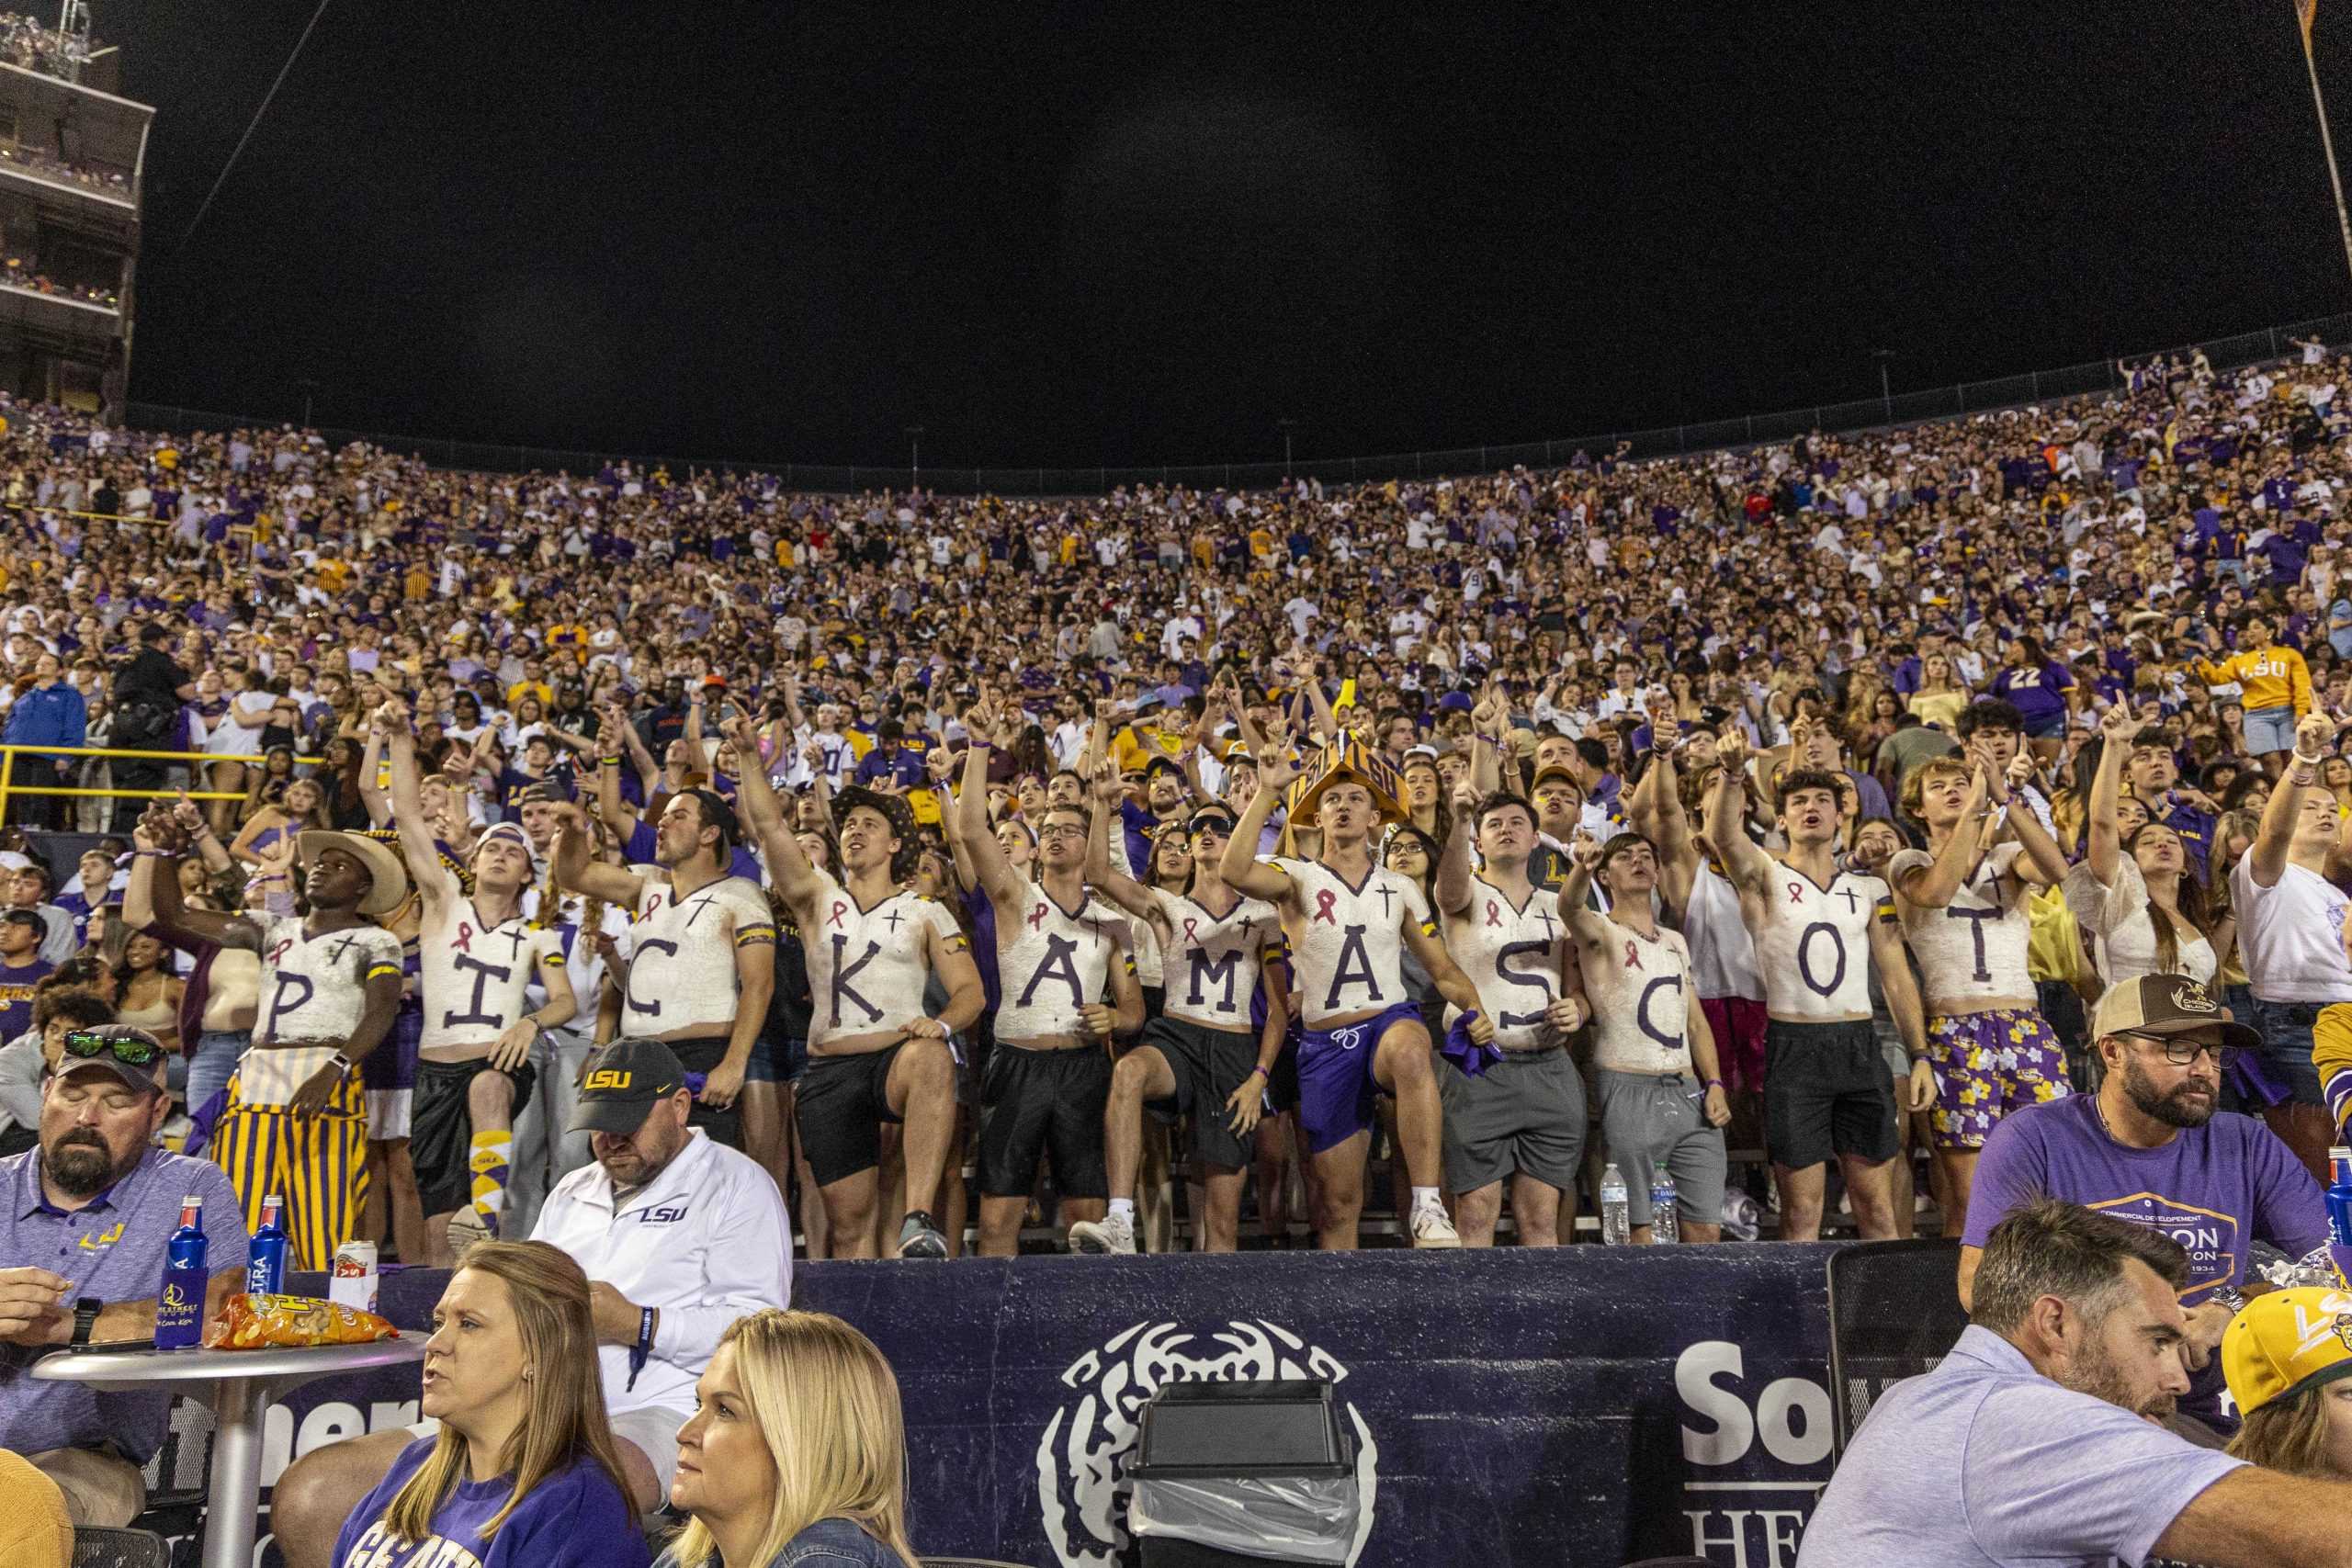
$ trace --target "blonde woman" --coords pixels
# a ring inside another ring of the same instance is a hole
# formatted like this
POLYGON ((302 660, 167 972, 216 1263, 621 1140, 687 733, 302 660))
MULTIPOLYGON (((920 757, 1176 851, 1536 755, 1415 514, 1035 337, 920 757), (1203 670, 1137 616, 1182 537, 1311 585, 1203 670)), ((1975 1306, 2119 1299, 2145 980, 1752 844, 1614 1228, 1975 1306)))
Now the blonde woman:
POLYGON ((645 1568, 650 1553, 632 1510, 604 1405, 589 1281, 571 1258, 547 1243, 486 1241, 471 1247, 436 1304, 424 1363, 421 1413, 442 1423, 436 1435, 410 1444, 343 1526, 330 1561, 339 1568, 423 1568, 462 1562, 484 1568, 645 1568))
POLYGON ((1971 700, 1971 694, 1959 678, 1951 658, 1939 652, 1928 654, 1922 660, 1920 684, 1906 702, 1909 711, 1917 716, 1922 724, 1954 734, 1959 715, 1971 700))
POLYGON ((905 1529, 905 1443, 899 1390, 889 1364, 861 1332, 829 1314, 770 1309, 730 1324, 696 1388, 697 1410, 679 1433, 680 1453, 670 1501, 693 1518, 656 1568, 776 1568, 800 1563, 880 1568, 921 1568, 905 1529))

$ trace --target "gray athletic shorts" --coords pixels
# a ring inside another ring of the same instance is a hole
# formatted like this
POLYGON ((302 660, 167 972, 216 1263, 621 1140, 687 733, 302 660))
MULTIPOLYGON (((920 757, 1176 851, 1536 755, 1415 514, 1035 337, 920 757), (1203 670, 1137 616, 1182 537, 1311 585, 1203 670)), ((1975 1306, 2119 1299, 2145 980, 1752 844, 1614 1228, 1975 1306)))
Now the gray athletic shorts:
POLYGON ((1566 1048, 1510 1054, 1474 1079, 1442 1057, 1435 1058, 1443 1115, 1443 1173, 1448 1191, 1468 1192, 1520 1173, 1564 1190, 1574 1187, 1580 1166, 1588 1122, 1583 1082, 1566 1048))
POLYGON ((1720 1224, 1728 1162, 1723 1133, 1705 1122, 1698 1083, 1686 1076, 1630 1074, 1600 1069, 1595 1077, 1606 1159, 1617 1166, 1627 1185, 1631 1225, 1645 1226, 1651 1223, 1650 1189, 1661 1166, 1675 1181, 1678 1214, 1684 1222, 1720 1224))

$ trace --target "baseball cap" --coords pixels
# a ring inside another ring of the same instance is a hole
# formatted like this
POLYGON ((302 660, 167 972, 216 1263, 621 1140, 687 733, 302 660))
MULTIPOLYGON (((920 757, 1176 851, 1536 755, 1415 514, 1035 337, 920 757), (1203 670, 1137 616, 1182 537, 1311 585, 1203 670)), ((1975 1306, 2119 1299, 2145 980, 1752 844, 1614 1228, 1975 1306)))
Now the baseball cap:
POLYGON ((1555 779, 1575 785, 1576 782, 1574 775, 1566 768, 1558 765, 1551 765, 1539 770, 1531 781, 1529 787, 1532 791, 1555 779))
POLYGON ((2301 1287, 2269 1292, 2251 1298, 2226 1327, 2221 1348, 2223 1372, 2233 1399, 2243 1414, 2352 1375, 2352 1295, 2332 1287, 2301 1287))
POLYGON ((625 1137, 636 1134, 655 1104, 684 1089, 684 1069, 667 1043, 650 1038, 617 1039, 586 1063, 577 1105, 569 1125, 571 1132, 604 1132, 625 1137))
POLYGON ((127 1086, 140 1091, 161 1090, 164 1085, 165 1054, 156 1037, 146 1030, 121 1024, 107 1024, 72 1030, 65 1037, 64 1052, 50 1071, 61 1079, 85 1069, 108 1072, 127 1086), (144 1062, 125 1061, 114 1047, 119 1041, 135 1055, 143 1051, 147 1058, 144 1062))
POLYGON ((1147 761, 1143 769, 1143 776, 1148 780, 1162 772, 1174 773, 1181 779, 1184 776, 1182 765, 1173 759, 1164 755, 1155 755, 1147 761))
POLYGON ((1470 711, 1476 705, 1469 694, 1458 691, 1444 693, 1438 700, 1436 705, 1438 710, 1442 712, 1458 711, 1470 711))
POLYGON ((2212 1033, 2226 1046, 2251 1048, 2260 1044, 2260 1034, 2250 1026, 2233 1021, 2201 983, 2182 976, 2149 975, 2108 990, 2098 1006, 2093 1032, 2096 1037, 2130 1033, 2158 1035, 2212 1033))

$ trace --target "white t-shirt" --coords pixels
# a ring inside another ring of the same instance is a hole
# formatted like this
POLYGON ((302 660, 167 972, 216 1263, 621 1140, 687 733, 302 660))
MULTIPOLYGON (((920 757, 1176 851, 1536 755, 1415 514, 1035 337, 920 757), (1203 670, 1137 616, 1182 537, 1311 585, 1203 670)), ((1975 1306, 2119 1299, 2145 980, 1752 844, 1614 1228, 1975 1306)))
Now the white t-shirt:
POLYGON ((994 1030, 999 1041, 1032 1041, 1077 1034, 1082 1028, 1080 1007, 1100 1004, 1106 994, 1112 963, 1134 964, 1128 917, 1087 890, 1076 910, 1065 908, 1038 882, 1023 886, 1021 904, 995 908, 1001 999, 994 1030))
POLYGON ((1319 1029, 1325 1020, 1385 1009, 1409 999, 1402 973, 1403 923, 1409 919, 1432 931, 1429 908, 1420 889, 1408 877, 1375 864, 1359 888, 1319 862, 1272 856, 1270 862, 1291 876, 1297 887, 1301 911, 1289 932, 1293 968, 1301 992, 1306 1026, 1319 1029))
MULTIPOLYGON (((1279 911, 1265 901, 1244 896, 1221 918, 1189 896, 1154 888, 1152 892, 1174 935, 1160 956, 1165 1015, 1212 1029, 1245 1032, 1250 1026, 1251 1000, 1266 956, 1281 953, 1283 942, 1279 911)), ((1150 940, 1148 928, 1140 934, 1150 940)))
MULTIPOLYGON (((483 920, 471 898, 451 896, 439 901, 440 919, 426 918, 418 932, 423 1014, 420 1049, 489 1046, 526 1011, 526 995, 543 964, 560 969, 565 962, 560 934, 552 928, 534 927, 519 915, 493 928, 483 920)), ((442 872, 454 895, 455 878, 442 872)))
MULTIPOLYGON (((1464 912, 1446 915, 1444 925, 1448 951, 1478 991, 1480 1008, 1495 1027, 1494 1043, 1501 1049, 1526 1051, 1556 1043, 1558 1033, 1544 1021, 1544 1012, 1559 997, 1563 940, 1566 935, 1555 891, 1534 888, 1523 907, 1514 907, 1507 894, 1476 875, 1470 880, 1470 901, 1464 912)), ((1462 1010, 1448 1003, 1443 1022, 1449 1030, 1462 1010)))
POLYGON ((944 906, 910 889, 899 891, 864 910, 848 890, 823 870, 812 868, 821 888, 813 904, 814 926, 802 933, 812 1007, 808 1035, 809 1050, 820 1055, 833 1039, 899 1032, 924 1014, 922 1003, 930 969, 928 952, 930 932, 960 942, 963 933, 944 906))
MULTIPOLYGON (((1896 907, 1907 942, 1921 968, 1925 997, 1932 1002, 2031 998, 2037 994, 2027 964, 2030 927, 2027 891, 2013 874, 2023 846, 2013 842, 1996 845, 1983 856, 1973 876, 1941 908, 1928 908, 1897 897, 1896 907)), ((1897 886, 1913 869, 1931 869, 1935 857, 1925 850, 1908 849, 1897 852, 1886 864, 1887 882, 1897 886)))
POLYGON ((621 1027, 622 1033, 695 1039, 679 1032, 698 1027, 705 1035, 722 1032, 735 1023, 739 988, 737 947, 775 941, 775 928, 767 899, 757 885, 743 877, 724 876, 677 900, 671 885, 648 879, 641 887, 627 943, 630 960, 621 1027))
MULTIPOLYGON (((2158 962, 2157 937, 2145 881, 2129 852, 2120 855, 2114 887, 2103 889, 2090 877, 2086 929, 2093 934, 2093 962, 2109 987, 2123 985, 2149 974, 2163 972, 2158 962)), ((2212 943, 2200 932, 2181 941, 2176 925, 2177 960, 2171 971, 2210 984, 2219 967, 2212 943)))
POLYGON ((2258 888, 2253 880, 2253 855, 2247 854, 2231 873, 2233 907, 2239 911, 2239 935, 2253 996, 2265 1001, 2326 1003, 2352 1001, 2352 964, 2346 963, 2341 934, 2347 904, 2346 896, 2318 874, 2289 863, 2271 888, 2258 888))
POLYGON ((1874 920, 1894 920, 1892 891, 1880 877, 1841 870, 1823 887, 1804 873, 1775 861, 1765 884, 1763 929, 1753 933, 1770 1014, 1791 1021, 1828 1021, 1866 1018, 1871 1016, 1869 934, 1874 920))
POLYGON ((1761 1001, 1766 992, 1757 964, 1755 943, 1742 919, 1736 888, 1702 861, 1695 871, 1681 931, 1687 942, 1694 981, 1702 998, 1736 998, 1761 1001))
POLYGON ((1687 1028, 1692 966, 1690 949, 1680 933, 1662 928, 1655 938, 1644 938, 1630 928, 1602 916, 1606 937, 1600 944, 1577 942, 1578 958, 1595 1024, 1594 1066, 1604 1070, 1644 1075, 1692 1072, 1687 1028))

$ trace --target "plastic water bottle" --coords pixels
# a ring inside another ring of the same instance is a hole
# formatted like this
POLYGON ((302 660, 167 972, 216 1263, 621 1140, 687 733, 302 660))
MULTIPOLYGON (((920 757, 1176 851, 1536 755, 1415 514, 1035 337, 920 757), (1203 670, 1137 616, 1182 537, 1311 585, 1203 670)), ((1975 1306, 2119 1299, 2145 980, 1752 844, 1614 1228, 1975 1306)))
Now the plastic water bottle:
POLYGON ((200 1344, 209 1279, 206 1260, 209 1244, 200 1225, 201 1196, 190 1195, 184 1197, 179 1225, 167 1243, 165 1265, 156 1310, 154 1344, 158 1349, 194 1348, 200 1344))
POLYGON ((1610 1245, 1624 1245, 1630 1238, 1629 1190, 1618 1166, 1611 1162, 1606 1166, 1600 1187, 1600 1219, 1603 1243, 1610 1245))
POLYGON ((262 1224, 251 1238, 244 1289, 248 1294, 281 1294, 289 1240, 281 1223, 282 1197, 271 1194, 264 1199, 262 1224))
POLYGON ((2346 1288, 2352 1288, 2352 1147, 2337 1145, 2330 1149, 2330 1181, 2324 1196, 2330 1235, 2329 1251, 2338 1277, 2346 1288))
POLYGON ((1653 1244, 1672 1245, 1679 1243, 1679 1214, 1676 1188, 1670 1174, 1661 1170, 1655 1176, 1650 1193, 1653 1244))

